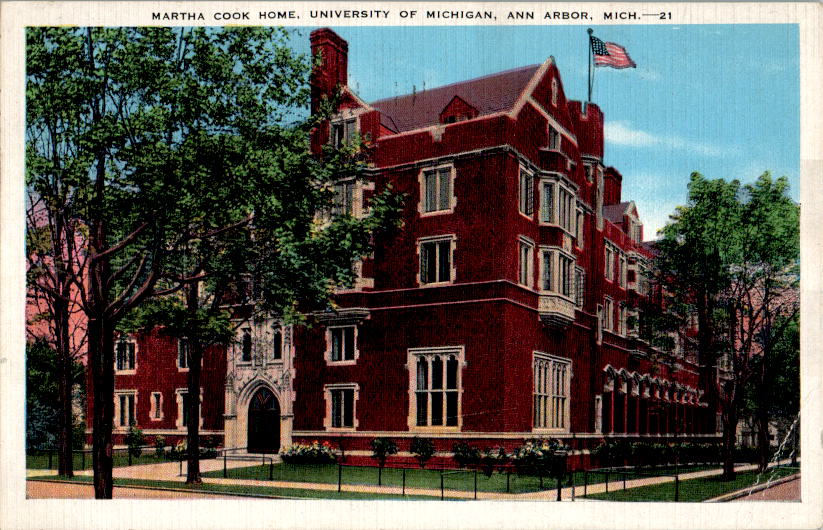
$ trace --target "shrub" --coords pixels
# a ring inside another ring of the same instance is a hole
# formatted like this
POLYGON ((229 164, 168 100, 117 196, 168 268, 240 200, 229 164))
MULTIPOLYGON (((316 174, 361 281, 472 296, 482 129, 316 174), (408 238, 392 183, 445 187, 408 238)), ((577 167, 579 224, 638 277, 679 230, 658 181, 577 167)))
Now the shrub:
POLYGON ((411 444, 410 451, 418 461, 421 468, 424 468, 426 463, 435 453, 435 448, 431 439, 414 437, 411 444))
POLYGON ((636 442, 631 445, 633 463, 639 467, 652 466, 653 457, 652 452, 652 445, 646 442, 636 442))
POLYGON ((517 469, 518 474, 539 476, 540 477, 549 476, 555 478, 560 478, 566 474, 566 456, 569 448, 556 439, 538 439, 526 439, 523 445, 516 449, 512 455, 512 459, 517 469))
POLYGON ((502 473, 504 471, 504 467, 510 459, 510 457, 502 446, 495 448, 487 448, 484 452, 480 462, 481 469, 487 477, 491 477, 495 469, 502 473))
POLYGON ((165 452, 165 438, 161 435, 157 435, 154 439, 155 456, 159 458, 164 456, 165 452))
POLYGON ((128 447, 128 451, 133 457, 138 458, 142 455, 142 447, 146 442, 145 437, 141 429, 132 424, 129 429, 128 433, 125 438, 125 442, 128 447))
POLYGON ((315 441, 311 444, 295 444, 281 451, 280 455, 283 461, 290 464, 325 464, 332 463, 337 459, 329 443, 325 441, 321 444, 315 441))
POLYGON ((480 461, 480 450, 475 446, 471 446, 464 442, 457 442, 452 448, 454 456, 453 457, 457 464, 461 467, 468 467, 477 465, 480 461))
POLYGON ((371 445, 373 456, 378 462, 380 468, 384 467, 388 456, 397 454, 398 450, 396 443, 391 439, 383 437, 372 439, 371 445))

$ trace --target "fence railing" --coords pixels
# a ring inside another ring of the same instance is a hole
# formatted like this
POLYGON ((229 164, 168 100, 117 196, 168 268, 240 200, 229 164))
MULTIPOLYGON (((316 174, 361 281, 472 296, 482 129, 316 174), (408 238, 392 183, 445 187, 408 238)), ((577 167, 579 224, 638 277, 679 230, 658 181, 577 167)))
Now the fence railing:
MULTIPOLYGON (((39 456, 47 458, 47 469, 56 469, 58 466, 58 448, 50 448, 46 449, 26 449, 26 457, 35 457, 39 456)), ((87 461, 90 468, 93 459, 92 455, 93 449, 74 449, 72 452, 73 461, 76 455, 80 455, 80 470, 87 470, 87 461)), ((133 466, 133 451, 128 448, 112 448, 112 454, 113 460, 119 455, 124 455, 128 466, 133 466)), ((155 446, 141 446, 140 450, 144 452, 148 450, 155 450, 155 446)))
POLYGON ((588 470, 583 470, 584 476, 584 496, 588 496, 589 475, 605 475, 603 483, 605 484, 605 493, 609 493, 610 477, 618 477, 618 482, 622 482, 622 491, 626 491, 627 487, 627 477, 632 476, 632 478, 652 477, 657 478, 674 478, 675 485, 674 496, 674 502, 679 501, 679 496, 680 482, 679 473, 671 474, 651 473, 634 470, 620 469, 592 469, 588 470))

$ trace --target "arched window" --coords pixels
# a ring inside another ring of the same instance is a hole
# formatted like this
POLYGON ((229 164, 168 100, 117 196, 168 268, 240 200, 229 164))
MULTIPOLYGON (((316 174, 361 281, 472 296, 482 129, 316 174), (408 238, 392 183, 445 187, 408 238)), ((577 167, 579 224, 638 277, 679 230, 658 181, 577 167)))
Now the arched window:
POLYGON ((251 362, 252 348, 252 340, 250 330, 244 328, 242 339, 242 361, 247 362, 251 362))

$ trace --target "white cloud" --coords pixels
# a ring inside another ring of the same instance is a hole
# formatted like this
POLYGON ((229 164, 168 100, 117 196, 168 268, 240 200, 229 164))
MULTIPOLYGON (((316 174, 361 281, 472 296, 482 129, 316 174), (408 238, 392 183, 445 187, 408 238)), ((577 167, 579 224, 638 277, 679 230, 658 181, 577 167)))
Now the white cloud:
POLYGON ((605 140, 614 144, 636 147, 660 147, 691 152, 706 156, 715 157, 726 156, 735 152, 736 150, 716 145, 693 141, 675 135, 659 136, 634 128, 627 122, 607 122, 604 127, 605 140))

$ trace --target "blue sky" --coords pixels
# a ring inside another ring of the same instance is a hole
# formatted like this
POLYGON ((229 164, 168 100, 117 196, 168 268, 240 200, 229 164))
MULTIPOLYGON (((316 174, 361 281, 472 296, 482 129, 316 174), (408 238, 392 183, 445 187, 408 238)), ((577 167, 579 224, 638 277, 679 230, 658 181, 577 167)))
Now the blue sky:
MULTIPOLYGON (((797 25, 711 25, 633 26, 593 26, 595 37, 625 46, 638 68, 623 70, 597 68, 592 100, 603 109, 606 119, 605 164, 615 166, 623 175, 623 199, 636 201, 648 240, 664 224, 676 205, 686 202, 686 184, 692 171, 698 171, 708 177, 752 181, 765 170, 790 179, 792 197, 799 202, 799 34, 797 25)), ((586 99, 588 41, 585 26, 455 27, 333 27, 349 44, 349 84, 366 101, 417 91, 529 64, 541 63, 551 54, 558 64, 567 98, 586 99)))

